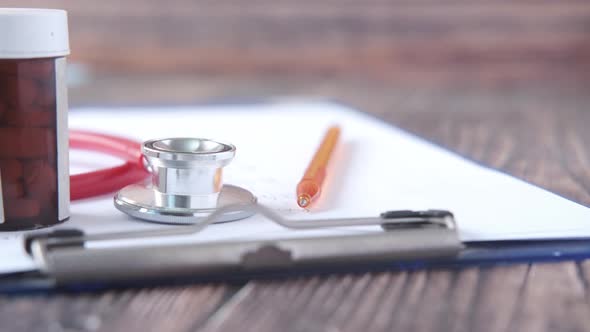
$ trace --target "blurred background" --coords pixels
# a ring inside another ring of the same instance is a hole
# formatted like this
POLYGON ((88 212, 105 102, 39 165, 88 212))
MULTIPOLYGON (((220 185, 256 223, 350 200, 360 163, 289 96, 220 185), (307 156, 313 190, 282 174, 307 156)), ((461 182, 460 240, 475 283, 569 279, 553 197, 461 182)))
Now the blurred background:
POLYGON ((590 92, 590 3, 586 1, 468 0, 310 0, 252 1, 228 0, 206 1, 107 0, 95 1, 58 0, 50 1, 18 0, 0 0, 1 7, 32 7, 61 8, 69 11, 71 42, 71 101, 73 105, 93 104, 182 103, 224 100, 239 100, 281 95, 318 96, 337 99, 362 108, 373 108, 372 112, 383 113, 396 106, 403 108, 403 101, 423 95, 429 100, 455 98, 485 98, 494 94, 509 98, 516 92, 551 101, 555 94, 583 96, 590 92))

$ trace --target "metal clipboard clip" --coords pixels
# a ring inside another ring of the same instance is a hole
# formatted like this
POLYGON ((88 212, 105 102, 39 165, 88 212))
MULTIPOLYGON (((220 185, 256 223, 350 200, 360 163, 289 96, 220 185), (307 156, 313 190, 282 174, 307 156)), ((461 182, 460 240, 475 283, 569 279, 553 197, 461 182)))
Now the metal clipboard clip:
POLYGON ((442 210, 410 211, 391 211, 382 213, 379 217, 311 220, 290 220, 259 204, 228 206, 217 210, 198 224, 156 230, 99 234, 87 234, 74 230, 59 230, 51 233, 30 235, 25 241, 25 248, 37 263, 41 272, 52 278, 58 283, 81 282, 127 282, 137 280, 189 278, 220 275, 254 274, 269 271, 285 271, 346 266, 450 257, 456 256, 463 247, 459 239, 452 213, 442 210), (384 231, 334 236, 324 236, 262 240, 230 241, 113 247, 94 247, 89 244, 105 241, 122 240, 137 240, 196 234, 225 214, 248 209, 286 228, 296 230, 375 225, 381 227, 384 231))

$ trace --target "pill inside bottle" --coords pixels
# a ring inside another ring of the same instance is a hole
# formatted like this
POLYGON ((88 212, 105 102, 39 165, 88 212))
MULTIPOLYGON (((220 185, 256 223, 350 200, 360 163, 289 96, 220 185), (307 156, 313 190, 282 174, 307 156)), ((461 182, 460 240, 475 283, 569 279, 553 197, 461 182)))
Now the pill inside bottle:
POLYGON ((1 186, 0 231, 24 230, 45 227, 65 221, 69 216, 69 177, 68 154, 66 65, 65 56, 69 54, 67 15, 65 11, 44 9, 0 9, 0 38, 3 44, 0 48, 0 180, 1 186))

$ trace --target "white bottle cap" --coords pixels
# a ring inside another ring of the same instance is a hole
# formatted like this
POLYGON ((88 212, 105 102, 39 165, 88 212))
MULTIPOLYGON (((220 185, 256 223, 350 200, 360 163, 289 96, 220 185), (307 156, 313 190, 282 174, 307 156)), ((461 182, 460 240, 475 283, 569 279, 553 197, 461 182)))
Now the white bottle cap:
POLYGON ((67 12, 62 10, 48 9, 18 8, 0 8, 0 59, 16 59, 35 58, 58 57, 69 55, 69 40, 68 33, 67 12))

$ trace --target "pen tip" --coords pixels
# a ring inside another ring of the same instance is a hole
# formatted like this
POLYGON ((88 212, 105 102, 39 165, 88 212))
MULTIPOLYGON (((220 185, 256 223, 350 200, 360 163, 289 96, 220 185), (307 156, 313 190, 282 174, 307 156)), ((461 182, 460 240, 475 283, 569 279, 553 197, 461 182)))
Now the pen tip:
POLYGON ((308 206, 310 202, 309 198, 304 195, 302 195, 298 197, 298 201, 297 201, 299 206, 303 208, 304 208, 308 206))

